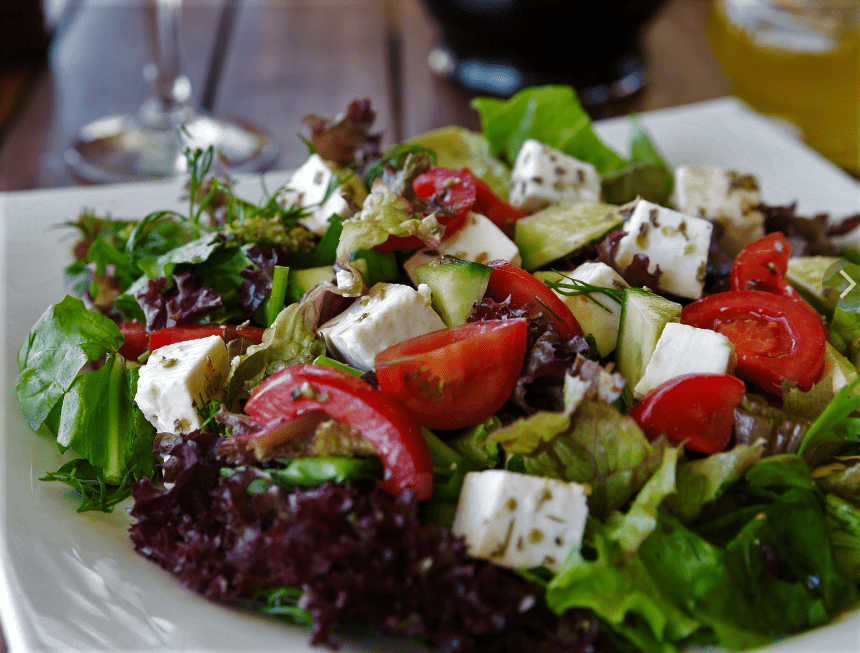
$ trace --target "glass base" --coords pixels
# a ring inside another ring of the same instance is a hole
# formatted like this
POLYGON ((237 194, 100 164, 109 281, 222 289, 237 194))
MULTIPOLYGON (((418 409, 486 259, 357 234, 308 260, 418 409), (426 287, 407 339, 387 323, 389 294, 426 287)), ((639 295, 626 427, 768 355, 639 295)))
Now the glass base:
POLYGON ((149 180, 182 175, 187 169, 184 151, 188 147, 205 149, 213 146, 222 163, 230 172, 260 172, 273 162, 277 154, 277 148, 270 137, 258 128, 239 120, 228 120, 195 113, 186 107, 181 126, 177 127, 169 121, 153 122, 140 120, 142 115, 116 115, 104 117, 85 125, 64 155, 64 160, 78 176, 87 181, 103 183, 149 180))

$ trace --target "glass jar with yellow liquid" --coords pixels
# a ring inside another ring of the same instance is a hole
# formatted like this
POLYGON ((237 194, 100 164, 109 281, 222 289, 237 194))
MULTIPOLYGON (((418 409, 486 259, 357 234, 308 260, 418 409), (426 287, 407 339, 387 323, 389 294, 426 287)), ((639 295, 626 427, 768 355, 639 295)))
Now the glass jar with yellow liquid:
POLYGON ((758 111, 787 120, 799 128, 806 143, 840 166, 855 174, 860 173, 860 0, 715 0, 709 22, 709 32, 715 55, 731 79, 734 93, 758 111))

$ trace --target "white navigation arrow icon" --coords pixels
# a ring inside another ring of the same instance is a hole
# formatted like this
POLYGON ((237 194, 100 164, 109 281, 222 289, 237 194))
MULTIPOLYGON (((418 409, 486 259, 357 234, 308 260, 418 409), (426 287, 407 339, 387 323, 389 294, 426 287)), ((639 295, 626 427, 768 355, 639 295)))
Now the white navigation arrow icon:
POLYGON ((841 275, 846 279, 849 283, 848 287, 840 294, 840 299, 844 298, 846 294, 850 291, 855 287, 856 283, 844 270, 840 270, 841 275))

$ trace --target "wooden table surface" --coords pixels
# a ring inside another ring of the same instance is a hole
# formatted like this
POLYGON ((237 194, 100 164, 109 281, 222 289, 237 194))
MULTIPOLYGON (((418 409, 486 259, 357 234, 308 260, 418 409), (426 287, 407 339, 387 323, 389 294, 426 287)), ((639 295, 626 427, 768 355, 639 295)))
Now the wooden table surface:
MULTIPOLYGON (((268 130, 281 148, 274 169, 300 165, 307 149, 295 135, 303 130, 300 119, 308 113, 335 115, 356 97, 369 97, 378 113, 377 124, 384 131, 386 144, 452 122, 477 129, 478 117, 467 105, 472 95, 434 76, 426 64, 438 30, 419 0, 186 0, 183 9, 183 66, 198 100, 205 99, 214 113, 246 117, 268 130), (224 56, 220 76, 214 64, 216 52, 224 56)), ((81 124, 100 116, 134 110, 148 93, 141 72, 149 56, 142 0, 103 2, 67 0, 56 3, 63 11, 49 16, 55 34, 46 61, 0 68, 0 191, 68 186, 80 183, 63 164, 62 154, 81 124)), ((606 112, 610 115, 679 105, 726 95, 730 86, 710 53, 705 31, 708 0, 668 0, 643 34, 643 47, 650 64, 650 85, 630 102, 606 112)))
MULTIPOLYGON (((240 116, 255 122, 273 135, 281 150, 273 169, 298 166, 308 151, 296 134, 303 131, 300 119, 308 113, 335 115, 354 98, 370 98, 378 114, 377 122, 387 144, 449 123, 478 128, 478 117, 468 106, 472 95, 434 76, 426 64, 438 30, 418 0, 186 0, 183 9, 183 66, 199 101, 204 98, 216 114, 240 116), (223 55, 223 69, 217 74, 214 53, 223 55)), ((60 187, 81 184, 65 166, 61 155, 81 125, 100 116, 134 110, 148 93, 141 72, 149 57, 142 1, 89 2, 70 0, 52 3, 62 9, 49 16, 54 36, 46 60, 0 68, 0 191, 60 187)), ((668 0, 643 33, 643 49, 649 63, 650 84, 631 101, 608 110, 606 117, 631 110, 646 111, 728 95, 729 83, 710 54, 706 36, 707 0, 668 0)), ((0 634, 0 653, 6 652, 0 634)))

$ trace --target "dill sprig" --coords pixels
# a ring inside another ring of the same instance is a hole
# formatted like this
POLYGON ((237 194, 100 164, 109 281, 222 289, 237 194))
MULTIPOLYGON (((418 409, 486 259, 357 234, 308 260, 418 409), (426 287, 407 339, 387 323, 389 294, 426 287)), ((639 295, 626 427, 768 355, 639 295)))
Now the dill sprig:
POLYGON ((594 297, 595 294, 602 294, 615 300, 622 303, 624 291, 620 289, 597 286, 571 277, 564 273, 560 273, 565 281, 545 281, 545 284, 558 293, 567 296, 584 296, 608 312, 613 310, 594 297))

